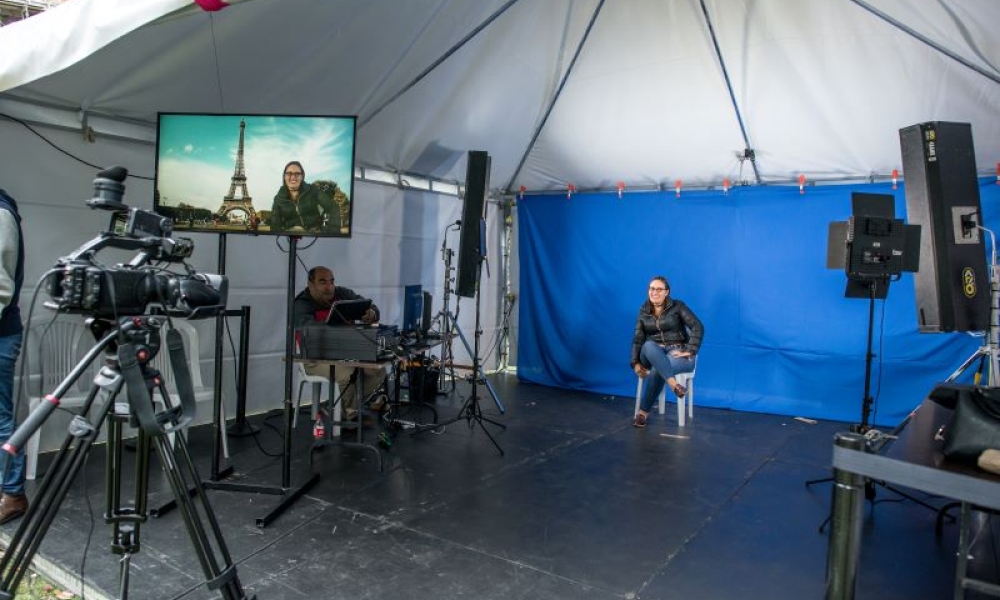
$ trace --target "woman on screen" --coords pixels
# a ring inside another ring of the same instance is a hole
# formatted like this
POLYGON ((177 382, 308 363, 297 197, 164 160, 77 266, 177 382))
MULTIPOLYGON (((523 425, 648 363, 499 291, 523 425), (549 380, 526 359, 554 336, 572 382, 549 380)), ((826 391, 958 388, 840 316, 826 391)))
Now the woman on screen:
POLYGON ((326 231, 331 222, 339 226, 338 208, 332 198, 316 186, 306 183, 304 169, 299 161, 291 161, 283 169, 283 183, 274 198, 269 223, 271 233, 290 231, 326 231))

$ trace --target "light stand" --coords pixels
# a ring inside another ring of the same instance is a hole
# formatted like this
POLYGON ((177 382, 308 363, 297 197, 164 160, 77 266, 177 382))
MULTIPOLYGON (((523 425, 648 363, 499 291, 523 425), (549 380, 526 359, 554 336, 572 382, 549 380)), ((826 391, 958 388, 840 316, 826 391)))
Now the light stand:
MULTIPOLYGON (((874 310, 876 297, 885 298, 890 279, 888 275, 878 278, 872 278, 867 281, 869 304, 867 343, 865 359, 865 380, 860 423, 851 426, 851 431, 865 436, 867 444, 877 438, 868 436, 869 432, 876 433, 871 427, 870 420, 874 400, 871 396, 871 380, 872 362, 874 355, 872 351, 873 341, 874 310), (884 291, 880 292, 879 283, 881 282, 884 291)), ((937 508, 908 493, 902 491, 882 481, 865 479, 865 498, 874 503, 876 492, 875 488, 876 484, 889 490, 896 494, 937 513, 937 508)), ((835 481, 834 477, 823 478, 806 481, 805 486, 809 487, 814 484, 835 481)), ((821 533, 831 517, 827 518, 819 527, 821 533)))
POLYGON ((475 351, 469 344, 460 327, 455 323, 453 323, 454 331, 458 334, 459 338, 469 355, 474 357, 474 364, 471 368, 474 374, 470 375, 474 383, 477 380, 486 387, 501 414, 505 413, 506 410, 498 394, 486 376, 480 361, 478 360, 479 352, 478 347, 481 333, 479 322, 479 311, 478 294, 477 296, 476 326, 475 351))
MULTIPOLYGON (((447 425, 464 419, 468 421, 470 428, 478 424, 502 456, 504 451, 485 426, 484 421, 506 430, 506 425, 484 416, 479 402, 478 387, 480 381, 485 385, 501 414, 505 413, 505 409, 496 392, 485 376, 480 361, 481 317, 481 295, 479 283, 481 279, 482 265, 486 261, 481 242, 477 257, 475 278, 476 282, 475 303, 475 328, 474 347, 470 348, 467 340, 455 320, 445 309, 444 313, 444 323, 450 323, 447 333, 450 337, 452 327, 459 336, 473 360, 470 395, 454 418, 434 425, 417 428, 412 435, 416 435, 431 430, 438 430, 447 425)), ((446 276, 446 303, 448 296, 448 280, 446 276)), ((450 255, 446 254, 446 264, 450 264, 450 255)), ((447 335, 442 330, 442 339, 447 335)))
MULTIPOLYGON (((890 195, 852 193, 852 216, 850 222, 831 222, 827 262, 828 268, 844 268, 848 279, 845 297, 867 297, 869 301, 867 341, 865 360, 865 380, 860 423, 851 426, 852 431, 864 436, 866 447, 869 451, 876 451, 875 443, 886 436, 871 428, 870 419, 874 401, 871 395, 872 354, 875 298, 887 298, 889 283, 904 271, 916 272, 919 265, 920 226, 907 225, 894 217, 894 198, 890 195)), ((937 508, 882 481, 865 479, 865 498, 874 504, 876 484, 935 512, 937 508)), ((834 476, 804 482, 807 487, 817 483, 835 481, 834 476)), ((821 533, 833 515, 819 527, 821 533)))
POLYGON ((158 316, 124 318, 119 325, 96 319, 93 329, 99 341, 53 392, 25 420, 3 447, 13 455, 56 409, 60 399, 86 371, 99 354, 105 353, 106 364, 98 373, 79 415, 73 419, 68 433, 0 562, 0 600, 11 600, 74 481, 104 423, 108 419, 105 521, 113 526, 112 552, 121 555, 118 600, 127 600, 131 557, 140 550, 140 524, 146 520, 150 446, 154 445, 210 589, 217 590, 225 600, 247 600, 217 520, 199 478, 182 431, 190 421, 195 400, 189 374, 184 363, 183 343, 177 331, 167 331, 167 344, 182 403, 175 407, 159 373, 147 364, 156 355, 156 345, 150 341, 163 323, 158 316), (139 428, 134 479, 134 499, 123 507, 121 500, 123 456, 123 426, 137 420, 139 428), (152 398, 157 391, 166 410, 154 414, 152 398), (123 386, 127 391, 128 403, 115 401, 123 386), (94 406, 96 410, 89 421, 85 418, 94 406))
POLYGON ((452 262, 454 251, 447 247, 447 231, 457 224, 451 224, 445 229, 441 250, 445 268, 444 277, 444 288, 442 309, 435 317, 433 321, 438 323, 441 337, 441 365, 440 376, 438 380, 438 391, 444 393, 455 390, 455 378, 453 346, 454 330, 457 326, 456 318, 450 310, 450 298, 452 291, 451 285, 454 280, 452 276, 453 269, 452 262))
MULTIPOLYGON (((474 351, 457 322, 457 315, 451 312, 449 307, 450 297, 453 292, 451 284, 454 280, 451 274, 454 269, 451 265, 454 251, 446 247, 446 238, 442 245, 442 256, 445 264, 444 291, 442 310, 434 317, 433 322, 438 323, 442 344, 441 367, 441 377, 439 377, 438 391, 443 393, 454 391, 456 380, 453 347, 453 340, 457 334, 469 356, 478 356, 478 351, 474 351), (447 371, 449 382, 444 382, 447 371)), ((479 377, 481 382, 485 385, 499 411, 504 414, 505 409, 496 391, 486 377, 481 366, 473 367, 474 377, 479 377)), ((477 336, 476 343, 478 344, 479 315, 478 294, 477 292, 477 336)), ((480 261, 485 261, 485 257, 480 257, 480 261)), ((455 224, 447 226, 449 230, 455 224)))
MULTIPOLYGON (((867 337, 867 345, 865 359, 865 373, 864 394, 862 404, 861 423, 851 428, 857 433, 866 434, 870 428, 870 418, 874 401, 870 394, 871 384, 871 376, 873 355, 872 351, 875 302, 879 280, 873 278, 868 282, 869 294, 869 307, 867 337)), ((887 288, 889 281, 887 277, 883 282, 887 288)))

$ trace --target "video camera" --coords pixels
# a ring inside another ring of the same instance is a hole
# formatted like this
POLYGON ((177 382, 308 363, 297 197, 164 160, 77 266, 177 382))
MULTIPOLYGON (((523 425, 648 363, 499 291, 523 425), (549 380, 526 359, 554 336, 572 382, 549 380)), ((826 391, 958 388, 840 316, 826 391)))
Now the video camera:
POLYGON ((187 238, 172 239, 173 220, 152 212, 128 206, 122 202, 127 171, 124 167, 112 167, 97 173, 94 197, 85 202, 90 208, 113 211, 109 229, 57 262, 47 278, 47 286, 51 301, 44 304, 48 307, 63 312, 89 314, 101 318, 143 315, 150 304, 158 305, 166 314, 182 318, 195 319, 218 315, 225 310, 228 291, 228 279, 223 275, 198 273, 184 261, 193 254, 194 242, 187 238), (110 267, 103 265, 96 260, 97 253, 108 247, 139 252, 130 262, 110 267), (150 264, 163 262, 183 264, 185 273, 175 273, 150 264))

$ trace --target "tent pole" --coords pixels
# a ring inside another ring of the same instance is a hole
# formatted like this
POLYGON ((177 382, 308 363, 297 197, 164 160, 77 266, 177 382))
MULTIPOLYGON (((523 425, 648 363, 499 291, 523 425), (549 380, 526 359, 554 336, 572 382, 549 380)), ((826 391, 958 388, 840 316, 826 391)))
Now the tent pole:
POLYGON ((501 275, 503 283, 500 290, 500 304, 503 308, 498 316, 499 334, 497 370, 505 373, 510 367, 509 357, 510 351, 510 318, 516 298, 511 277, 511 267, 514 196, 500 196, 499 205, 501 212, 501 236, 500 240, 501 252, 501 275))
POLYGON ((421 81, 425 77, 489 25, 509 8, 519 0, 510 0, 501 7, 449 49, 440 57, 432 63, 390 98, 371 113, 358 121, 358 130, 362 128, 383 110, 421 81))
POLYGON ((1000 83, 1000 76, 990 72, 972 63, 902 23, 885 13, 880 11, 863 0, 850 0, 854 3, 898 29, 904 32, 950 58, 996 83, 1000 83))
POLYGON ((705 22, 710 34, 715 53, 719 63, 733 108, 736 117, 739 125, 745 148, 744 156, 748 157, 754 172, 755 181, 759 186, 761 179, 755 160, 755 156, 752 149, 738 103, 735 97, 725 61, 722 55, 711 19, 704 0, 700 0, 701 9, 704 16, 705 22))
POLYGON ((570 62, 552 98, 547 107, 544 115, 535 130, 517 166, 502 192, 510 192, 514 182, 517 178, 529 154, 534 146, 552 111, 561 94, 564 87, 569 77, 572 72, 585 44, 604 5, 604 0, 600 0, 592 15, 570 62))

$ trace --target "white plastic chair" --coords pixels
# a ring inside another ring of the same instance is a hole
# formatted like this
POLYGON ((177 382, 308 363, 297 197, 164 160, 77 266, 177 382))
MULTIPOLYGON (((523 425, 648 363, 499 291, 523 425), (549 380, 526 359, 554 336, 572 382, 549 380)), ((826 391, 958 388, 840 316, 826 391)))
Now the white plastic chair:
MULTIPOLYGON (((40 403, 45 394, 50 393, 70 372, 91 347, 95 344, 95 340, 86 327, 82 316, 55 316, 48 314, 32 318, 25 332, 24 347, 26 351, 28 381, 24 383, 24 392, 28 402, 28 413, 32 412, 40 403)), ((90 369, 78 378, 75 384, 60 400, 60 407, 70 409, 82 406, 93 383, 93 374, 103 363, 99 356, 91 365, 90 369)), ((36 478, 43 424, 27 442, 25 450, 25 478, 31 480, 36 478)))
MULTIPOLYGON (((677 403, 678 425, 683 428, 686 424, 685 413, 688 418, 693 420, 693 406, 695 369, 694 371, 679 374, 674 377, 678 383, 686 388, 687 392, 683 398, 678 398, 677 403)), ((638 414, 641 400, 642 389, 644 378, 638 378, 634 414, 638 414)), ((665 413, 665 395, 669 387, 665 384, 659 395, 659 412, 661 415, 665 413)), ((653 368, 646 377, 660 376, 653 368)))
MULTIPOLYGON (((33 318, 27 329, 26 346, 28 353, 29 384, 25 389, 29 413, 39 405, 42 399, 37 393, 47 394, 57 386, 96 342, 84 322, 84 317, 77 315, 60 315, 54 319, 50 314, 33 318)), ((199 336, 194 326, 187 321, 176 319, 172 323, 182 336, 196 401, 200 404, 209 403, 214 399, 214 388, 203 384, 201 374, 199 336)), ((60 408, 71 410, 82 406, 93 383, 94 375, 103 365, 103 360, 99 357, 92 362, 89 370, 79 377, 74 386, 60 401, 60 408)), ((152 361, 152 366, 160 371, 173 404, 179 401, 165 341, 166 329, 161 330, 161 348, 152 361)), ((27 442, 25 452, 26 459, 25 472, 26 479, 35 479, 37 475, 37 463, 43 426, 27 442)), ((227 439, 224 430, 221 440, 225 457, 229 458, 227 439)), ((225 422, 225 409, 223 404, 221 418, 225 422)))
MULTIPOLYGON (((329 377, 318 375, 308 375, 304 362, 295 362, 296 368, 299 378, 298 392, 293 415, 293 430, 296 426, 305 384, 312 384, 313 396, 313 403, 311 411, 311 418, 314 422, 318 419, 320 405, 322 401, 322 386, 326 385, 331 387, 331 401, 334 423, 340 423, 342 407, 339 398, 339 387, 335 385, 331 386, 329 377)), ((334 425, 332 435, 336 436, 340 435, 340 425, 334 425)))

